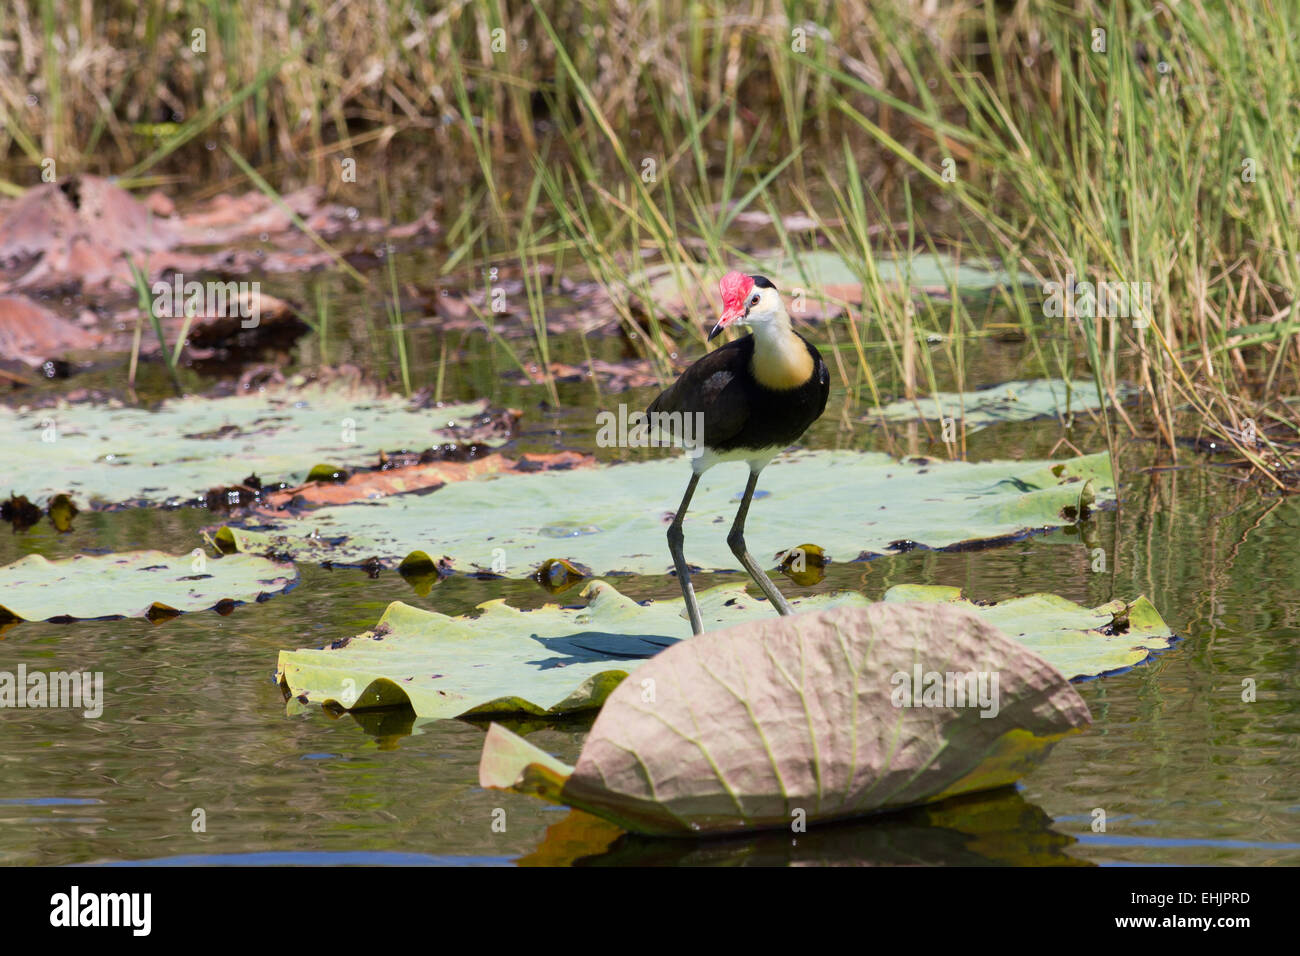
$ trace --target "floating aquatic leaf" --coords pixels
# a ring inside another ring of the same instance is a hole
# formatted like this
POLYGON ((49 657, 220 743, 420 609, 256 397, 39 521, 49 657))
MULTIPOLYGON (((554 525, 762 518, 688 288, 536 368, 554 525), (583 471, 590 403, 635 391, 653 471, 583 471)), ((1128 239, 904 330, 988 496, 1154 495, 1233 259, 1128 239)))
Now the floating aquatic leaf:
POLYGON ((588 576, 586 571, 563 559, 549 559, 542 564, 533 575, 533 579, 540 585, 552 594, 561 593, 569 589, 588 576))
POLYGON ((66 533, 72 529, 73 520, 79 511, 69 496, 65 494, 58 494, 51 499, 47 509, 52 522, 60 533, 66 533))
MULTIPOLYGON (((691 633, 680 599, 637 603, 601 580, 585 587, 586 607, 547 606, 523 612, 498 599, 481 605, 477 617, 452 617, 394 602, 372 631, 342 639, 325 648, 280 652, 277 677, 294 698, 357 709, 409 703, 419 717, 436 718, 489 714, 560 714, 596 709, 629 671, 691 633)), ((1150 604, 1141 598, 1131 606, 1118 601, 1092 611, 1052 595, 1033 595, 987 606, 962 603, 956 588, 887 591, 884 602, 906 600, 959 606, 996 625, 1071 678, 1095 676, 1135 665, 1171 642, 1173 636, 1150 604)), ((717 629, 741 622, 762 623, 776 618, 767 602, 750 596, 741 582, 706 589, 698 595, 705 629, 717 629)), ((795 611, 819 611, 843 606, 864 607, 870 603, 861 594, 844 591, 794 599, 795 611)))
POLYGON ((1057 670, 969 609, 950 603, 911 604, 891 602, 753 622, 701 635, 665 650, 610 694, 572 769, 496 723, 490 728, 480 765, 480 785, 526 793, 597 814, 631 831, 649 835, 690 836, 850 818, 1011 784, 1043 759, 1053 743, 1091 721, 1085 703, 1057 670))
POLYGON ((310 469, 305 480, 307 483, 324 482, 345 482, 349 477, 348 473, 334 466, 325 464, 317 464, 310 469))
MULTIPOLYGON (((0 406, 0 438, 7 487, 36 501, 63 491, 79 502, 118 503, 132 501, 160 502, 171 498, 201 496, 211 487, 230 485, 255 471, 266 485, 280 481, 303 482, 312 466, 326 460, 335 469, 372 465, 380 449, 423 448, 459 440, 458 429, 467 429, 487 409, 484 402, 428 409, 414 408, 404 399, 323 386, 285 388, 219 398, 190 397, 165 401, 155 410, 89 403, 20 410, 0 406)), ((497 445, 504 439, 477 435, 474 440, 497 445)))
POLYGON ((416 551, 406 556, 397 569, 399 574, 409 583, 419 596, 427 596, 442 576, 441 570, 429 555, 422 551, 416 551))
MULTIPOLYGON (((897 421, 954 419, 963 421, 968 433, 1001 422, 1016 422, 1099 409, 1095 382, 1082 380, 1069 382, 1058 379, 1039 379, 1009 382, 991 387, 963 393, 939 392, 913 400, 894 401, 865 416, 867 421, 897 421)), ((1121 400, 1135 391, 1129 388, 1121 388, 1118 394, 1121 400)))
MULTIPOLYGON (((291 503, 295 506, 348 503, 352 501, 371 500, 389 495, 430 492, 446 484, 503 472, 533 473, 553 469, 561 470, 594 466, 593 456, 566 451, 562 452, 525 455, 516 460, 497 453, 486 454, 463 461, 435 461, 390 467, 386 465, 383 470, 355 472, 342 481, 312 482, 309 475, 309 483, 266 494, 262 500, 272 508, 291 503)), ((387 456, 390 462, 397 456, 387 456)))
POLYGON ((314 268, 334 261, 328 252, 290 248, 301 244, 296 219, 323 237, 346 231, 386 232, 390 239, 408 238, 438 228, 430 212, 409 223, 394 227, 376 218, 351 216, 343 206, 324 202, 322 189, 310 185, 273 200, 257 191, 240 196, 219 195, 181 217, 169 199, 156 192, 142 202, 111 181, 83 173, 32 187, 14 204, 0 210, 0 261, 31 267, 13 278, 0 278, 0 293, 10 288, 46 290, 77 285, 90 296, 132 286, 132 277, 124 257, 133 253, 153 279, 163 274, 217 272, 226 275, 254 270, 260 273, 314 268), (227 248, 231 243, 257 237, 272 248, 227 248), (200 252, 196 247, 225 247, 200 252))
POLYGON ((16 295, 0 295, 0 359, 18 360, 37 368, 48 359, 61 355, 67 351, 91 349, 100 342, 100 337, 59 316, 35 301, 16 295))
POLYGON ((779 556, 778 570, 799 585, 806 587, 820 583, 825 578, 825 570, 830 560, 824 549, 815 544, 804 543, 779 556))
MULTIPOLYGON (((796 262, 779 251, 755 254, 757 265, 744 267, 747 272, 766 275, 788 300, 801 289, 804 301, 800 316, 813 317, 836 311, 835 302, 861 303, 864 299, 861 272, 831 250, 817 250, 801 253, 796 262)), ((884 285, 906 285, 915 292, 933 296, 948 296, 954 281, 959 295, 982 293, 1016 283, 1029 286, 1035 281, 1028 273, 1011 274, 986 261, 973 259, 957 260, 920 252, 905 259, 877 257, 874 265, 884 285)), ((641 293, 648 283, 649 296, 659 308, 675 316, 686 313, 690 304, 707 309, 706 303, 715 301, 717 276, 702 269, 676 264, 663 264, 650 267, 630 277, 627 284, 632 293, 641 293)))
MULTIPOLYGON (((412 550, 449 556, 451 569, 467 572, 493 565, 494 551, 504 555, 504 576, 524 579, 547 559, 562 558, 600 575, 621 572, 660 574, 672 566, 664 534, 689 475, 682 461, 665 460, 531 475, 505 474, 451 484, 428 496, 400 496, 318 509, 307 514, 257 513, 256 528, 223 527, 213 536, 219 550, 287 554, 295 559, 356 565, 376 556, 383 567, 394 567, 412 550)), ((919 546, 933 548, 965 547, 1074 523, 1094 499, 1114 498, 1109 459, 1105 453, 1056 462, 993 462, 976 464, 919 459, 901 463, 881 453, 810 452, 780 458, 763 472, 746 536, 751 551, 765 560, 809 540, 842 561, 919 546)), ((686 522, 686 560, 709 571, 740 569, 725 539, 745 480, 741 464, 713 468, 700 480, 686 522)))
POLYGON ((189 612, 256 601, 287 590, 298 582, 294 566, 251 555, 235 555, 217 559, 190 554, 174 555, 152 550, 99 555, 82 555, 51 561, 39 555, 29 555, 0 569, 0 618, 11 617, 31 621, 133 617, 163 618, 189 612))
POLYGON ((989 605, 976 605, 962 597, 959 587, 899 585, 887 590, 883 601, 938 602, 957 604, 973 610, 1005 633, 1041 655, 1071 680, 1092 677, 1128 668, 1146 660, 1152 652, 1168 648, 1175 637, 1154 606, 1142 595, 1130 604, 1118 599, 1090 610, 1055 594, 1037 593, 989 605))

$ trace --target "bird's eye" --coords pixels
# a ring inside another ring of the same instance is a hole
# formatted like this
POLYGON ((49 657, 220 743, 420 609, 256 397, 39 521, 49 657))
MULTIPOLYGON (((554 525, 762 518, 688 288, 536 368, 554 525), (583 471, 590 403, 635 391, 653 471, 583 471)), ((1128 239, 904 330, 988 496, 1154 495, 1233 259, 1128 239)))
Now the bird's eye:
POLYGON ((758 294, 755 294, 750 301, 751 306, 758 304, 760 298, 758 294))

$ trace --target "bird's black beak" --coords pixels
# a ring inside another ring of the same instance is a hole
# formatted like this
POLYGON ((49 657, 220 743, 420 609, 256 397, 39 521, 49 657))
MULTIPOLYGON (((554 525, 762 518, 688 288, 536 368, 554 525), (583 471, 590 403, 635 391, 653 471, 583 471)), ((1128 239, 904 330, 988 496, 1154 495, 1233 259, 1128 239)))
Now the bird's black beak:
POLYGON ((737 323, 743 323, 747 315, 747 311, 740 308, 732 308, 723 312, 717 323, 709 334, 707 340, 711 341, 718 336, 726 329, 737 323))

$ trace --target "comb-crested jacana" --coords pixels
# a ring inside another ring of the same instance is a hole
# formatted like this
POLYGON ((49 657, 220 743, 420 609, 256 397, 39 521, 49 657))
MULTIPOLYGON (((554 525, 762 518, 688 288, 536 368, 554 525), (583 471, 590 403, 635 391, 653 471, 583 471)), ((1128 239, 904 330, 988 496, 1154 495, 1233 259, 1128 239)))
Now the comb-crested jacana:
POLYGON ((701 615, 683 552, 683 521, 700 476, 716 463, 740 460, 749 463, 750 475, 727 540, 732 551, 780 615, 791 614, 791 607, 748 552, 743 535, 747 514, 762 468, 797 439, 823 413, 829 393, 829 372, 817 349, 794 330, 780 294, 768 278, 729 272, 720 282, 724 311, 708 337, 711 341, 732 325, 747 325, 752 333, 726 344, 695 362, 649 406, 648 415, 675 413, 699 416, 702 448, 693 451, 691 478, 667 534, 674 565, 681 586, 694 634, 702 631, 701 615))

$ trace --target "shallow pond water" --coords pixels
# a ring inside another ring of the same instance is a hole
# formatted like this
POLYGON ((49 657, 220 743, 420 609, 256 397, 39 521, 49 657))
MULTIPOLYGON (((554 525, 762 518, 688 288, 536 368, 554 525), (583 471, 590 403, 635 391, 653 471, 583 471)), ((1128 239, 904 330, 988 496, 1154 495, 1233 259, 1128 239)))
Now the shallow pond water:
MULTIPOLYGON (((996 600, 1043 589, 1089 605, 1147 594, 1183 641, 1144 666, 1078 685, 1095 718, 1091 730, 1064 741, 1019 788, 797 835, 777 833, 702 843, 652 841, 618 835, 590 817, 477 787, 477 764, 485 727, 465 721, 418 722, 401 710, 337 716, 287 706, 272 678, 279 649, 318 645, 367 629, 394 599, 455 614, 495 597, 534 607, 549 599, 535 583, 451 577, 419 597, 398 574, 302 566, 297 587, 264 603, 152 623, 136 620, 14 625, 0 634, 0 667, 104 671, 107 703, 98 720, 61 710, 0 711, 0 863, 55 864, 122 861, 508 864, 541 862, 734 864, 802 862, 1082 865, 1112 863, 1239 864, 1300 863, 1300 550, 1300 499, 1268 497, 1240 473, 1188 455, 1178 470, 1150 470, 1152 447, 1132 440, 1120 447, 1123 475, 1120 506, 1098 512, 1084 535, 1071 528, 972 553, 913 551, 862 563, 833 563, 817 589, 858 588, 873 598, 900 582, 960 585, 974 599, 996 600), (493 830, 495 808, 506 808, 506 832, 493 830), (1254 681, 1256 700, 1243 702, 1243 682, 1254 681), (206 818, 205 833, 191 828, 198 808, 206 818), (1105 550, 1105 568, 1096 569, 1093 547, 1105 550), (1105 813, 1105 832, 1093 830, 1099 810, 1105 813)), ((449 399, 482 395, 525 410, 521 433, 507 451, 593 448, 594 396, 588 385, 562 385, 558 410, 539 388, 503 384, 504 357, 483 346, 472 361, 458 361, 444 382, 449 399)), ((57 558, 82 551, 158 547, 187 551, 218 517, 200 509, 82 513, 66 536, 44 522, 24 532, 0 533, 0 564, 34 552, 57 558)), ((888 434, 860 424, 839 391, 806 444, 943 455, 914 425, 888 434)), ((1063 434, 1058 422, 997 425, 969 436, 969 458, 1048 456, 1063 434)), ((1022 349, 988 342, 968 357, 968 380, 990 383, 1025 376, 1022 349)), ((584 721, 513 723, 536 744, 572 762, 583 743, 584 721)), ((676 579, 665 575, 620 579, 619 588, 637 599, 678 597, 676 579)), ((1085 451, 1105 448, 1100 432, 1081 422, 1067 437, 1085 451)), ((642 408, 651 389, 603 399, 642 408)), ((658 488, 669 511, 683 489, 658 488)), ((416 364, 420 384, 429 381, 435 362, 416 364)), ((560 343, 559 356, 573 362, 576 347, 560 343)), ((425 341, 416 355, 438 355, 434 341, 425 341)), ((791 596, 809 590, 781 581, 791 596)), ((702 575, 698 587, 727 577, 702 575)), ((611 341, 592 346, 617 355, 611 341)))

